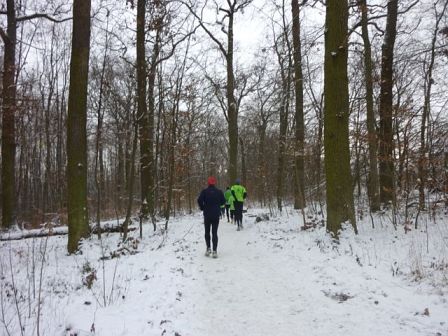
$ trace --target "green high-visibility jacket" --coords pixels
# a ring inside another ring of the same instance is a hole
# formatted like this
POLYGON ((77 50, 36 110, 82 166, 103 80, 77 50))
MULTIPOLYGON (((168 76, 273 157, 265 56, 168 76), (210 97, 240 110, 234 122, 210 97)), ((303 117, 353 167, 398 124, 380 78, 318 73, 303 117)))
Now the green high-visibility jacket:
POLYGON ((227 205, 230 205, 230 201, 229 200, 232 195, 231 190, 229 189, 227 189, 224 194, 224 195, 226 202, 227 205))
POLYGON ((229 200, 229 209, 230 211, 234 211, 235 209, 234 204, 234 200, 235 200, 233 196, 234 195, 230 195, 228 202, 229 200))
POLYGON ((231 189, 232 194, 236 200, 236 201, 240 202, 244 202, 245 198, 246 198, 247 194, 245 187, 241 185, 237 184, 236 184, 232 186, 231 189))

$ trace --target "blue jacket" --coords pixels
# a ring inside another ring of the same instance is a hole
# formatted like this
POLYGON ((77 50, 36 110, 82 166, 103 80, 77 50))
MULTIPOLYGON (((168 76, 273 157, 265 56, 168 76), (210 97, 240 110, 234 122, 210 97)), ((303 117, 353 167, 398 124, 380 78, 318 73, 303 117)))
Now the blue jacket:
POLYGON ((223 192, 219 189, 214 186, 208 186, 206 189, 202 190, 197 200, 199 207, 203 212, 205 218, 213 220, 219 220, 221 212, 221 206, 225 204, 225 200, 223 192))

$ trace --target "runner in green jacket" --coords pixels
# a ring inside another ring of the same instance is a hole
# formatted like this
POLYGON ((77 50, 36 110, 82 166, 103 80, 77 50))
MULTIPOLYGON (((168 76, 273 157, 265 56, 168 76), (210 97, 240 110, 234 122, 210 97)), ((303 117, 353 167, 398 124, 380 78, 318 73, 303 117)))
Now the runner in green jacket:
POLYGON ((234 224, 235 224, 235 220, 234 222, 235 216, 235 208, 234 204, 235 200, 233 196, 234 195, 230 195, 229 200, 229 208, 231 223, 234 224))
POLYGON ((231 188, 231 193, 235 200, 234 202, 235 212, 235 220, 238 226, 237 227, 237 231, 241 230, 243 227, 242 223, 243 211, 243 204, 247 196, 247 193, 245 187, 241 185, 240 179, 236 179, 235 183, 231 188))
POLYGON ((232 197, 232 193, 231 192, 230 187, 227 187, 226 192, 225 190, 224 195, 226 202, 225 206, 226 214, 228 222, 230 222, 229 214, 230 202, 230 198, 232 197))

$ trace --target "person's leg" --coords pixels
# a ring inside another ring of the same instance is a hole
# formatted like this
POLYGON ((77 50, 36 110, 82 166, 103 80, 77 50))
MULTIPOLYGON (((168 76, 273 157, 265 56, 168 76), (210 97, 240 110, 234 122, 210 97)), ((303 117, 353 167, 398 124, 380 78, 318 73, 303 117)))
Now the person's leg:
POLYGON ((243 223, 242 225, 243 221, 243 212, 244 204, 242 201, 241 205, 241 209, 240 220, 240 225, 242 229, 243 227, 243 223))
POLYGON ((211 223, 208 219, 204 218, 205 236, 206 246, 208 251, 210 248, 210 233, 211 223))
POLYGON ((230 215, 232 223, 234 223, 235 214, 235 210, 230 210, 230 215))
POLYGON ((212 222, 212 235, 213 251, 215 252, 217 251, 218 241, 218 232, 219 220, 217 220, 212 222))
POLYGON ((228 223, 230 221, 229 216, 229 211, 230 205, 227 205, 226 203, 225 208, 227 219, 228 223))
POLYGON ((235 202, 235 219, 237 223, 238 227, 239 228, 240 228, 242 216, 242 202, 235 202))

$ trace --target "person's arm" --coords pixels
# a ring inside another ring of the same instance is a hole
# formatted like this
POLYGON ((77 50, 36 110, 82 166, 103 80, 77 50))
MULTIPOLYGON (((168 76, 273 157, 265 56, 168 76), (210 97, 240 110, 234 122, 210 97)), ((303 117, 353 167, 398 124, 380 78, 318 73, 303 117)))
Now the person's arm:
POLYGON ((204 191, 201 191, 201 192, 197 200, 198 205, 201 211, 203 211, 204 199, 205 195, 204 191))
POLYGON ((221 200, 220 198, 220 205, 223 206, 226 204, 226 200, 222 191, 221 190, 220 196, 221 200))
POLYGON ((232 186, 231 191, 231 193, 234 199, 234 201, 237 201, 237 198, 234 190, 232 186))

